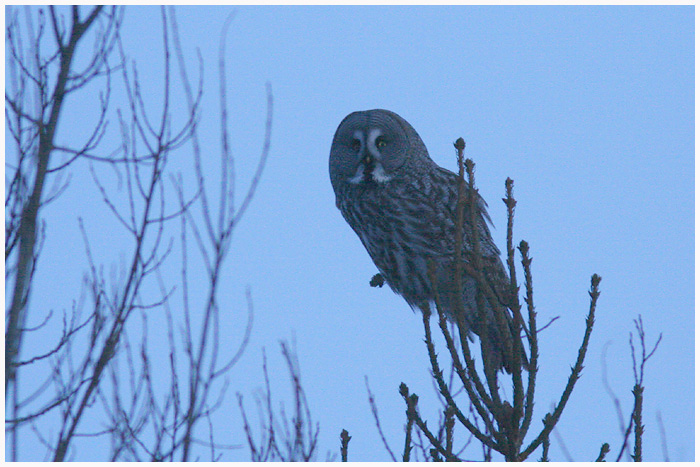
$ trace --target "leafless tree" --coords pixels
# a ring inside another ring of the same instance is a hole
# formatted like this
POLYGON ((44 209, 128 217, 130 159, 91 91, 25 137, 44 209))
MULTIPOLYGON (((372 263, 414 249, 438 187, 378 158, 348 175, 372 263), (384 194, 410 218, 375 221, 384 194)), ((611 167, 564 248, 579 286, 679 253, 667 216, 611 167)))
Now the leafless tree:
POLYGON ((301 374, 295 349, 290 347, 286 342, 281 342, 281 348, 288 368, 294 402, 294 410, 290 420, 282 404, 278 414, 273 405, 273 398, 271 389, 266 356, 263 351, 263 370, 265 382, 265 389, 255 397, 259 415, 260 441, 256 440, 245 409, 243 396, 239 393, 238 400, 251 458, 255 462, 264 461, 307 462, 317 460, 318 446, 319 425, 313 423, 306 397, 301 381, 301 374))
MULTIPOLYGON (((49 179, 56 176, 81 156, 89 153, 99 144, 104 131, 110 92, 100 94, 100 113, 91 135, 82 144, 71 148, 56 145, 57 132, 65 106, 66 97, 80 91, 90 82, 102 78, 109 82, 114 69, 109 62, 121 20, 120 11, 116 8, 95 7, 82 15, 78 7, 71 8, 69 19, 54 7, 36 12, 28 6, 23 10, 27 27, 21 29, 19 12, 12 8, 7 10, 6 43, 8 54, 8 77, 9 87, 6 91, 6 123, 15 151, 6 151, 7 161, 13 152, 14 164, 6 163, 6 285, 12 283, 10 304, 6 313, 6 362, 5 367, 6 405, 11 393, 11 459, 16 460, 18 427, 42 415, 75 397, 86 381, 73 381, 67 392, 57 393, 46 406, 30 414, 19 414, 28 401, 19 400, 19 369, 58 354, 81 328, 89 323, 64 319, 63 335, 53 350, 43 355, 35 355, 20 361, 23 340, 31 329, 26 328, 32 282, 39 257, 42 235, 40 212, 61 190, 60 186, 47 196, 46 187, 49 179), (79 71, 73 68, 78 46, 91 34, 95 36, 95 46, 86 67, 79 71), (59 154, 69 154, 61 160, 59 154)), ((50 377, 37 388, 47 388, 50 377)))
POLYGON ((269 86, 264 138, 256 172, 238 205, 234 204, 233 156, 230 150, 225 89, 225 48, 228 19, 221 34, 220 62, 221 182, 213 199, 205 178, 198 135, 203 83, 201 57, 198 84, 193 88, 179 39, 175 9, 162 8, 163 91, 158 114, 144 102, 137 64, 131 62, 120 38, 123 7, 8 8, 6 32, 8 83, 6 90, 6 121, 13 148, 6 147, 6 286, 12 285, 6 319, 6 434, 9 438, 9 460, 21 460, 19 433, 28 433, 46 448, 46 457, 58 461, 72 458, 78 439, 110 439, 109 460, 191 460, 195 444, 205 446, 216 460, 221 450, 232 447, 216 443, 211 426, 207 437, 204 431, 213 411, 217 409, 227 388, 225 376, 244 352, 252 326, 253 306, 250 290, 246 293, 248 308, 239 347, 221 355, 218 294, 222 267, 230 248, 231 234, 246 211, 254 195, 268 155, 272 121, 272 95, 269 86), (34 331, 57 322, 52 313, 42 315, 47 304, 30 305, 32 286, 44 233, 41 213, 67 188, 66 173, 78 166, 89 174, 105 205, 131 243, 119 274, 108 279, 95 256, 84 217, 77 218, 89 266, 80 297, 62 319, 62 334, 50 351, 34 356, 25 344, 34 331), (58 143, 68 95, 79 95, 99 85, 98 116, 85 142, 69 147, 58 143), (172 155, 189 142, 195 180, 193 185, 171 167, 172 155), (167 323, 167 355, 156 355, 149 326, 155 319, 167 323), (187 279, 201 266, 209 287, 202 297, 189 291, 187 279), (186 115, 174 115, 171 100, 178 80, 188 108, 186 115), (119 142, 116 148, 106 148, 107 122, 116 114, 119 142), (165 264, 180 263, 180 280, 175 284, 162 272, 165 264), (123 87, 126 99, 116 104, 110 100, 117 82, 123 87), (158 359, 168 362, 164 378, 156 363, 158 359), (82 49, 91 44, 93 48, 88 57, 82 49), (196 244, 195 262, 189 244, 196 244), (53 179, 54 190, 46 192, 53 179))

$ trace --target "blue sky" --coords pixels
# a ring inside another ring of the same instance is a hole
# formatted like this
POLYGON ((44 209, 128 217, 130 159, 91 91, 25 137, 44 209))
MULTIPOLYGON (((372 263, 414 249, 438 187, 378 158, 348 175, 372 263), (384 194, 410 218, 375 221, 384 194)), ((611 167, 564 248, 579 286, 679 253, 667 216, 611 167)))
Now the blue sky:
MULTIPOLYGON (((663 460, 658 416, 663 420, 670 460, 694 460, 694 440, 694 7, 281 7, 251 7, 177 7, 181 38, 195 77, 197 47, 204 60, 204 96, 200 139, 214 161, 219 155, 217 57, 220 30, 228 13, 236 11, 228 38, 228 85, 233 145, 241 194, 254 170, 264 134, 265 82, 271 83, 274 99, 272 144, 268 164, 250 209, 235 232, 222 293, 222 331, 235 343, 245 322, 245 290, 249 285, 255 305, 255 323, 249 349, 230 375, 231 388, 214 420, 222 444, 244 444, 235 392, 242 393, 255 413, 252 394, 263 384, 261 348, 266 348, 276 396, 291 401, 278 341, 294 338, 311 413, 321 426, 321 460, 327 451, 337 452, 340 429, 351 432, 350 460, 389 460, 372 420, 365 387, 365 375, 374 393, 389 443, 395 451, 401 451, 405 408, 397 390, 402 381, 421 397, 423 417, 435 421, 436 411, 420 317, 387 288, 371 289, 367 282, 377 271, 360 242, 335 207, 327 168, 332 134, 345 115, 356 110, 383 108, 397 112, 415 127, 438 165, 455 168, 453 141, 462 136, 477 167, 477 185, 490 207, 495 241, 505 251, 504 180, 515 179, 516 215, 514 240, 527 239, 532 253, 536 305, 542 325, 557 315, 559 319, 541 334, 539 392, 535 421, 559 399, 583 334, 591 274, 602 275, 601 295, 586 366, 557 430, 574 460, 594 460, 603 442, 609 442, 616 454, 622 440, 614 407, 602 384, 602 360, 606 360, 609 384, 621 400, 625 417, 631 409, 633 378, 628 340, 635 318, 641 314, 650 344, 660 332, 664 337, 645 374, 645 460, 663 460)), ((68 191, 45 211, 49 232, 31 305, 67 309, 79 290, 85 264, 77 217, 82 215, 106 270, 120 263, 120 254, 110 228, 118 228, 101 203, 85 166, 77 165, 68 191), (61 244, 77 244, 72 253, 61 249, 61 244)), ((127 6, 122 33, 127 53, 138 65, 145 96, 158 103, 162 68, 159 8, 127 6)), ((74 101, 73 125, 66 121, 59 139, 76 138, 81 116, 91 112, 88 102, 74 101)), ((190 171, 189 146, 179 151, 173 170, 190 171)), ((248 460, 247 449, 225 452, 224 460, 248 460)), ((89 460, 94 451, 87 441, 75 460, 89 460)), ((552 459, 566 460, 558 443, 552 440, 552 459)))

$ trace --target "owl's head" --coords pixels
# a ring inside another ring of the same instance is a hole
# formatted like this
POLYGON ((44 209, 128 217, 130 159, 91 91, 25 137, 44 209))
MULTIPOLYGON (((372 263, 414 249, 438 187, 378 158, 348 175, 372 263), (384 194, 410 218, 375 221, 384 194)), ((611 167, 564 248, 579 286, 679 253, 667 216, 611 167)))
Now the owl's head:
POLYGON ((426 147, 420 137, 411 125, 394 112, 381 109, 352 112, 341 122, 334 136, 330 154, 329 164, 331 181, 335 190, 343 183, 356 184, 384 184, 399 176, 414 172, 417 168, 426 166, 426 162, 431 163, 426 147))

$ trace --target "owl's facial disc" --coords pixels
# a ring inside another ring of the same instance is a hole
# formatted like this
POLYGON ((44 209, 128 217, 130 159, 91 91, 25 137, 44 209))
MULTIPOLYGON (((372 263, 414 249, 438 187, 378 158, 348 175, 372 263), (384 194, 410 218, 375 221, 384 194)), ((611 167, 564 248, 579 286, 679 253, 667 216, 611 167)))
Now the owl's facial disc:
POLYGON ((353 134, 353 141, 352 148, 358 151, 357 155, 359 162, 356 172, 349 180, 350 183, 357 184, 364 182, 369 182, 384 183, 391 180, 391 176, 387 175, 382 164, 382 155, 379 149, 387 145, 382 135, 382 130, 377 128, 372 128, 367 135, 360 130, 356 130, 353 134))

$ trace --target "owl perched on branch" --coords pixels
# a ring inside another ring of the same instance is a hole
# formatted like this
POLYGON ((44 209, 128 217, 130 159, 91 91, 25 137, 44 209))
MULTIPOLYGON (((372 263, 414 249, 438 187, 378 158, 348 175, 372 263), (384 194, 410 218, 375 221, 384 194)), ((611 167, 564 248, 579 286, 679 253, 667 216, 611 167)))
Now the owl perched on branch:
MULTIPOLYGON (((458 176, 451 171, 441 168, 431 159, 423 142, 413 127, 400 116, 390 111, 378 109, 351 113, 340 124, 333 138, 329 162, 331 182, 336 196, 336 204, 345 219, 357 234, 388 285, 414 308, 438 304, 450 319, 454 320, 461 309, 467 329, 479 336, 493 366, 511 372, 512 360, 505 352, 513 340, 511 334, 497 326, 492 304, 486 299, 483 309, 485 322, 480 322, 477 304, 477 280, 469 273, 471 248, 473 244, 470 210, 468 205, 462 215, 463 223, 462 260, 464 269, 461 294, 454 294, 455 250, 455 222, 458 203, 458 176), (455 307, 455 297, 462 301, 455 307)), ((512 326, 512 320, 506 309, 510 294, 510 282, 488 228, 489 218, 484 200, 475 192, 477 203, 477 220, 482 271, 500 301, 497 305, 508 320, 507 327, 512 326)), ((517 339, 516 345, 524 365, 526 360, 521 340, 517 339)))

